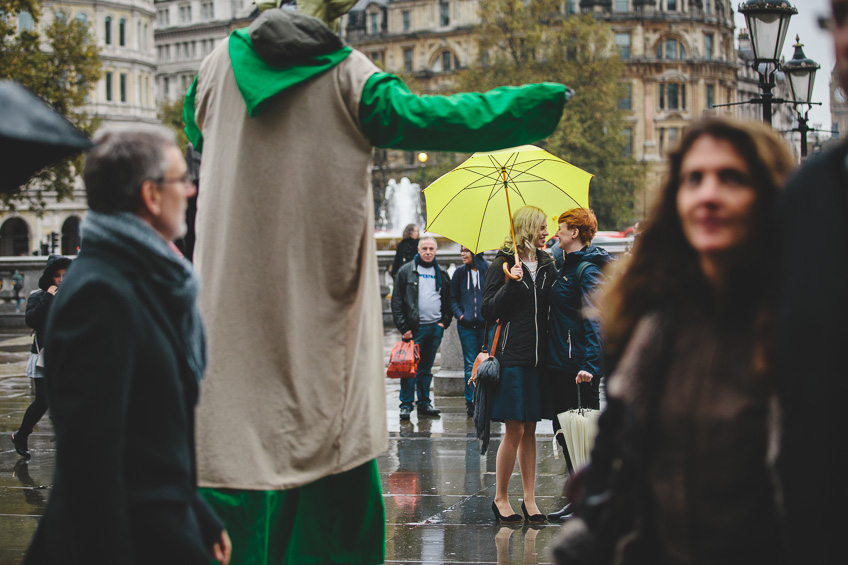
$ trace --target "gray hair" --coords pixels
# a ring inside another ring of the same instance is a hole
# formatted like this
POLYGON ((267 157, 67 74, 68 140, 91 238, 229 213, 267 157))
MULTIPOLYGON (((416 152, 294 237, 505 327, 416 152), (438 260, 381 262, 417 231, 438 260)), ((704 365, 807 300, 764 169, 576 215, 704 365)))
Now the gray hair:
POLYGON ((100 213, 136 212, 141 204, 141 187, 145 180, 159 181, 165 176, 168 166, 166 152, 169 147, 177 147, 176 135, 164 126, 139 124, 130 126, 106 127, 98 130, 93 139, 95 146, 87 154, 83 174, 89 208, 100 213))
POLYGON ((435 237, 431 236, 424 236, 419 239, 419 241, 418 245, 420 246, 423 242, 428 241, 432 241, 436 248, 438 248, 438 243, 435 237))

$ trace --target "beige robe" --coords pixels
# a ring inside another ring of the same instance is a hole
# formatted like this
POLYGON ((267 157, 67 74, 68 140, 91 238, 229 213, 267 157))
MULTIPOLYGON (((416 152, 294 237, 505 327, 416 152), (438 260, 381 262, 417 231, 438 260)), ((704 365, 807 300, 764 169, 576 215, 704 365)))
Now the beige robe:
POLYGON ((369 166, 373 148, 360 129, 358 111, 362 87, 377 68, 358 51, 324 74, 293 87, 268 101, 261 115, 250 119, 233 77, 226 39, 202 64, 198 77, 195 118, 204 136, 197 221, 196 267, 204 281, 200 302, 208 330, 209 363, 197 415, 197 460, 200 486, 252 490, 292 489, 329 475, 347 471, 377 457, 387 446, 381 305, 373 228, 374 218, 369 166))

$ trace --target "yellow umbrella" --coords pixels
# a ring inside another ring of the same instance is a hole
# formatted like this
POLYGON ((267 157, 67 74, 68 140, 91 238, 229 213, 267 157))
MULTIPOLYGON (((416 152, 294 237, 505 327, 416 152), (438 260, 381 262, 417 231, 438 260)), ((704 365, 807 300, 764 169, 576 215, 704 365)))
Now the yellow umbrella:
POLYGON ((501 247, 508 228, 515 247, 512 209, 532 204, 544 211, 549 220, 548 230, 552 236, 557 230, 556 219, 562 212, 577 207, 588 207, 588 189, 592 175, 535 146, 527 145, 498 151, 476 153, 460 165, 438 179, 424 190, 427 208, 427 231, 439 234, 463 245, 475 253, 501 247))

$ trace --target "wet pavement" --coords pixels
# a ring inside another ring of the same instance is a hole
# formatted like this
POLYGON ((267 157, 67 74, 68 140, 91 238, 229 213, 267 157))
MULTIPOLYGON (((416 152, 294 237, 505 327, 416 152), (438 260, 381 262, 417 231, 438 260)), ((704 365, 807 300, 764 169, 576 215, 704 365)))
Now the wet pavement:
MULTIPOLYGON (((386 510, 386 563, 551 563, 550 547, 558 525, 500 527, 495 524, 491 508, 495 487, 495 458, 503 426, 493 422, 491 446, 485 456, 480 456, 472 420, 466 417, 463 397, 435 397, 435 405, 443 411, 439 418, 419 418, 414 411, 409 422, 400 422, 398 415, 399 382, 387 380, 386 389, 388 410, 389 448, 378 460, 386 510)), ((55 444, 50 420, 46 417, 39 423, 29 441, 33 457, 29 462, 20 458, 13 449, 8 435, 17 428, 31 399, 29 382, 24 373, 31 339, 28 334, 0 333, 0 565, 20 563, 45 505, 54 469, 55 444)), ((536 496, 541 512, 550 512, 563 507, 564 461, 553 457, 551 426, 549 420, 539 423, 537 435, 538 464, 536 496)), ((515 510, 520 511, 521 484, 517 466, 510 483, 510 500, 515 510)), ((397 340, 390 331, 386 336, 387 346, 397 340)))

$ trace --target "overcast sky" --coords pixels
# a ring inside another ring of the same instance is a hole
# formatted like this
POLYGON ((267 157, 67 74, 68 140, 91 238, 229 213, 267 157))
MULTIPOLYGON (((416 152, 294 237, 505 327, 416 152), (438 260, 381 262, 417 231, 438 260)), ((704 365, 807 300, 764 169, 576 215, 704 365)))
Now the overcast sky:
MULTIPOLYGON (((813 106, 809 114, 811 125, 817 124, 829 130, 831 122, 829 110, 829 92, 830 74, 835 63, 832 35, 828 31, 819 29, 818 16, 830 15, 830 0, 790 0, 799 12, 791 18, 782 54, 788 61, 794 54, 795 35, 799 35, 806 56, 816 62, 821 66, 815 77, 813 102, 822 102, 823 106, 813 106)), ((736 27, 741 29, 746 27, 744 17, 736 12, 736 27)), ((742 1, 733 0, 734 11, 742 1)))

